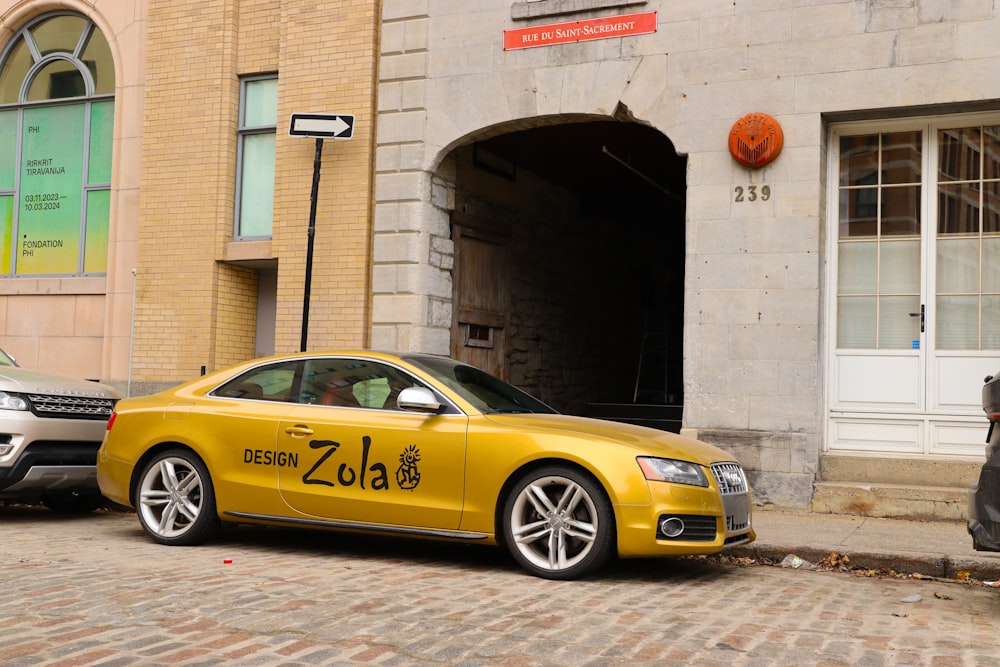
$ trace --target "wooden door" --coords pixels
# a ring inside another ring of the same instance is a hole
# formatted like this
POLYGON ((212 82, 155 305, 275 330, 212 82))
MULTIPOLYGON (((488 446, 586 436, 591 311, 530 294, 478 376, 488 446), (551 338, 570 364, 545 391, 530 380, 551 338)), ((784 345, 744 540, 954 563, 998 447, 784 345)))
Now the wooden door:
POLYGON ((453 236, 455 251, 453 274, 453 311, 451 341, 451 357, 478 367, 500 378, 506 378, 505 335, 508 320, 509 282, 509 265, 507 236, 502 230, 490 229, 486 225, 455 215, 453 219, 453 236))

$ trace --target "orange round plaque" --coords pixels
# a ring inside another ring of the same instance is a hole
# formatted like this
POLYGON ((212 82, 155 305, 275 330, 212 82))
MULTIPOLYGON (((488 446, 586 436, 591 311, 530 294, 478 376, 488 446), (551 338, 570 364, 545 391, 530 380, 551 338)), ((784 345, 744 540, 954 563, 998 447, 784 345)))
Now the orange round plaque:
POLYGON ((779 155, 783 145, 783 132, 777 121, 769 115, 761 113, 748 113, 733 124, 729 137, 729 149, 734 159, 745 166, 752 168, 760 168, 770 163, 779 155))

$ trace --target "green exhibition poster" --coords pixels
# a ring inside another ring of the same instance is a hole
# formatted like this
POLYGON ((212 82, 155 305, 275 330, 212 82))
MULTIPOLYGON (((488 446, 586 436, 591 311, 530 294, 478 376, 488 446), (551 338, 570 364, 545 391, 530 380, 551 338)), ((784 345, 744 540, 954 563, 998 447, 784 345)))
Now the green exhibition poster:
POLYGON ((24 109, 22 129, 21 178, 19 190, 18 233, 16 244, 16 274, 65 274, 77 272, 80 255, 83 171, 84 161, 83 143, 85 126, 85 104, 24 109))

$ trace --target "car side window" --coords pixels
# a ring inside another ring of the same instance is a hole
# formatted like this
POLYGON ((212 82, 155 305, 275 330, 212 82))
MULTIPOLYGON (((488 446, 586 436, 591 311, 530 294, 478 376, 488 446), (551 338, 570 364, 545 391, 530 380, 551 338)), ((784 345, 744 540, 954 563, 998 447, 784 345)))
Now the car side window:
POLYGON ((375 409, 397 410, 396 398, 401 390, 413 386, 425 386, 410 375, 394 367, 370 360, 338 358, 307 359, 303 375, 299 402, 320 405, 375 409))
POLYGON ((213 395, 222 397, 255 400, 288 401, 292 393, 292 388, 295 384, 296 368, 300 362, 285 362, 256 368, 249 371, 231 380, 214 391, 213 395))

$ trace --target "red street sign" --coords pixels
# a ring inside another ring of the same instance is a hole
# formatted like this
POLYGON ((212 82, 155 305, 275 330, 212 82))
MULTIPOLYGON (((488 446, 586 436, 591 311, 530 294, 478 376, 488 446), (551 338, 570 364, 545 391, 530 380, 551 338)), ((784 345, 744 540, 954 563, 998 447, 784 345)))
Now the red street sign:
POLYGON ((644 34, 656 32, 656 11, 635 14, 615 16, 569 22, 535 26, 504 31, 504 50, 509 50, 575 42, 644 34))

